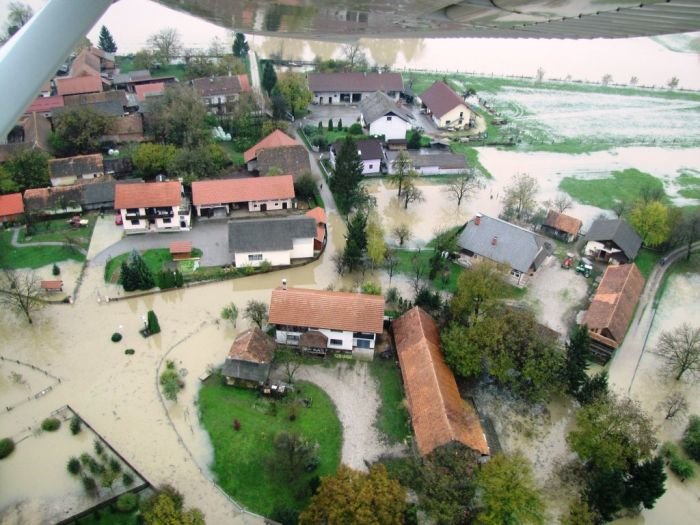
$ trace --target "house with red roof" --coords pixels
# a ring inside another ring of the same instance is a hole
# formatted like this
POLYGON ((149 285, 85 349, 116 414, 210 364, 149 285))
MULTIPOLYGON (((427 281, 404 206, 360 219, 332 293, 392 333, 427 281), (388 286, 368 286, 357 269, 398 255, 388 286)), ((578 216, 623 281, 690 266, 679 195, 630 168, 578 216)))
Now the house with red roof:
POLYGON ((137 99, 141 102, 144 102, 148 96, 155 96, 162 95, 165 90, 165 82, 156 82, 151 84, 139 84, 134 86, 135 91, 137 99))
POLYGON ((191 85, 208 107, 211 113, 221 114, 225 114, 229 112, 229 105, 237 100, 241 93, 250 92, 250 86, 246 74, 232 76, 222 76, 198 78, 191 81, 191 85))
POLYGON ((314 241, 314 250, 318 251, 322 250, 326 240, 326 233, 327 217, 324 209, 320 207, 316 207, 306 212, 305 215, 313 218, 316 222, 316 235, 314 241))
POLYGON ((120 213, 125 233, 143 233, 151 231, 188 231, 191 226, 191 219, 190 204, 187 198, 183 195, 181 182, 156 182, 152 183, 118 184, 115 187, 115 200, 114 207, 120 213))
POLYGON ((77 76, 79 77, 57 78, 55 81, 57 92, 60 96, 92 93, 103 92, 103 82, 100 76, 77 76))
POLYGON ((12 193, 14 194, 0 195, 0 224, 3 224, 7 222, 13 222, 19 220, 24 212, 24 205, 21 193, 12 193))
POLYGON ((281 210, 292 209, 295 195, 292 175, 281 175, 266 177, 252 177, 236 179, 228 179, 196 181, 192 183, 192 199, 198 217, 207 217, 226 216, 234 209, 246 208, 251 212, 281 210))
POLYGON ((253 146, 244 152, 244 161, 249 172, 250 171, 255 171, 257 168, 258 155, 262 153, 265 150, 271 150, 280 148, 300 145, 299 142, 282 131, 278 128, 253 146))
POLYGON ((462 98, 456 93, 443 81, 437 81, 419 96, 422 106, 425 111, 432 119, 438 128, 449 128, 460 129, 467 128, 473 125, 475 117, 472 111, 462 98))
POLYGON ((44 96, 39 97, 30 104, 25 111, 25 114, 39 113, 46 117, 52 116, 52 112, 56 109, 64 107, 64 100, 62 95, 53 95, 55 96, 42 97, 44 96))

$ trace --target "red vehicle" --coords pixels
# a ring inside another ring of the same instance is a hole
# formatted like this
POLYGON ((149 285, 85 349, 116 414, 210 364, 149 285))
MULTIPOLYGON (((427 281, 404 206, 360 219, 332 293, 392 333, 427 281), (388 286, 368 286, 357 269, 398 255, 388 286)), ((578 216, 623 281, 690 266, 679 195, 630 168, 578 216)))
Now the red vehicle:
POLYGON ((115 216, 115 225, 122 225, 122 218, 121 213, 117 212, 115 216))
POLYGON ((562 263, 561 267, 565 269, 569 269, 572 267, 574 259, 574 254, 568 253, 567 254, 565 258, 562 263))

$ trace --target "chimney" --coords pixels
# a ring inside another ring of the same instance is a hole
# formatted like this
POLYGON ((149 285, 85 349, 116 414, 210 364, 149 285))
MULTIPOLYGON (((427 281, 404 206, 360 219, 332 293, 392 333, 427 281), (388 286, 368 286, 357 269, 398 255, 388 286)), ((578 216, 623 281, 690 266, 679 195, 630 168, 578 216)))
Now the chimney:
POLYGON ((283 278, 281 282, 282 282, 282 288, 283 290, 287 290, 287 279, 285 278, 283 278))
POLYGON ((491 244, 494 246, 498 245, 497 244, 497 236, 494 236, 492 239, 491 244))
POLYGON ((474 219, 474 223, 477 227, 478 226, 480 225, 481 217, 482 217, 481 213, 477 213, 474 219))

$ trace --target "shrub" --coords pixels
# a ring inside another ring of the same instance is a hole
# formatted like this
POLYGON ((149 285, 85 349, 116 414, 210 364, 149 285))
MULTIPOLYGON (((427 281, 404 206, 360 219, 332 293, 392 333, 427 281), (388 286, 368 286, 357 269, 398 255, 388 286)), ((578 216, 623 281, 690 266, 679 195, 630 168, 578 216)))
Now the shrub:
POLYGON ((116 343, 122 340, 122 336, 120 333, 116 332, 114 333, 113 333, 111 337, 111 341, 116 343))
POLYGON ((60 420, 56 418, 47 418, 42 421, 41 426, 42 430, 52 432, 58 430, 61 424, 60 420))
POLYGON ((297 525, 299 517, 299 512, 295 509, 288 507, 275 507, 272 512, 271 519, 282 525, 297 525))
POLYGON ((690 419, 683 436, 682 443, 684 449, 689 456, 696 461, 700 461, 700 417, 693 415, 690 419))
POLYGON ((99 456, 103 455, 105 451, 104 446, 98 439, 94 439, 94 449, 95 453, 99 456))
POLYGON ((61 272, 60 269, 56 263, 54 263, 52 268, 52 272, 53 276, 59 276, 61 272))
POLYGON ((349 128, 348 130, 351 135, 362 135, 363 133, 363 129, 360 123, 353 123, 349 128))
POLYGON ((112 456, 109 460, 109 466, 110 470, 116 473, 117 473, 121 472, 122 466, 118 459, 112 456))
POLYGON ((259 266, 260 272, 265 273, 269 272, 272 268, 272 266, 271 262, 267 260, 263 260, 259 266))
POLYGON ((124 486, 128 487, 132 485, 134 483, 134 479, 132 475, 129 473, 125 472, 122 477, 122 481, 124 485, 124 486))
POLYGON ((314 137, 312 141, 312 145, 318 147, 319 150, 325 151, 328 147, 328 140, 326 137, 322 136, 316 136, 318 137, 314 137))
POLYGON ((241 427, 241 425, 240 420, 236 419, 235 419, 233 423, 234 430, 236 431, 240 431, 241 427))
POLYGON ((343 119, 339 118, 337 126, 337 130, 340 131, 344 130, 343 129, 343 125, 342 120, 343 119))
POLYGON ((376 295, 381 295, 382 291, 381 289, 381 285, 368 281, 363 284, 361 288, 363 294, 376 295))
POLYGON ((163 394, 165 398, 172 401, 176 401, 179 391, 184 387, 184 383, 175 369, 175 364, 171 361, 167 361, 166 368, 162 373, 160 377, 160 383, 162 387, 163 394))
POLYGON ((334 129, 334 127, 332 118, 331 117, 328 121, 328 131, 333 131, 334 129))
POLYGON ((149 310, 147 317, 148 327, 150 334, 155 334, 160 333, 161 329, 159 325, 158 318, 153 310, 149 310))
POLYGON ((135 510, 138 506, 139 498, 137 494, 131 493, 125 493, 118 498, 116 503, 116 507, 119 512, 125 513, 129 513, 135 510))
POLYGON ((124 353, 127 355, 133 355, 135 354, 135 350, 131 348, 130 349, 126 349, 124 353))
POLYGON ((87 453, 82 453, 79 458, 81 463, 83 466, 87 466, 93 461, 94 461, 91 455, 87 453))
POLYGON ((97 485, 94 479, 88 476, 82 477, 82 482, 84 490, 90 495, 96 495, 97 491, 97 485))
POLYGON ((71 418, 70 423, 70 430, 73 435, 76 435, 81 432, 82 426, 82 422, 80 418, 76 415, 75 415, 71 418))
POLYGON ((668 464, 671 471, 675 473, 683 482, 687 479, 691 479, 694 475, 694 466, 692 461, 680 456, 676 456, 671 458, 668 464))
POLYGON ((0 440, 0 459, 3 459, 10 455, 15 449, 15 444, 13 438, 4 438, 0 440))
POLYGON ((67 468, 68 472, 74 475, 78 475, 80 473, 81 469, 81 464, 79 459, 75 457, 71 457, 68 462, 67 464, 67 468))

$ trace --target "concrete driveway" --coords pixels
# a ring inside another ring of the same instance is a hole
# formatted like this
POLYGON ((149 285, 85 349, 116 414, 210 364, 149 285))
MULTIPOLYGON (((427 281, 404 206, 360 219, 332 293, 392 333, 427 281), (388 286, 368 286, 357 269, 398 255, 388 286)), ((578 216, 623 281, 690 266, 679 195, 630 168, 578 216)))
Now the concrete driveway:
POLYGON ((308 124, 317 126, 319 121, 323 123, 324 129, 327 125, 329 118, 333 119, 334 125, 337 124, 338 119, 342 119, 343 126, 349 126, 359 121, 360 115, 358 104, 352 105, 311 105, 310 108, 311 113, 302 119, 302 125, 308 124))
POLYGON ((194 247, 203 250, 203 255, 201 261, 201 266, 218 266, 232 263, 233 258, 228 249, 228 220, 216 220, 204 222, 196 222, 192 230, 186 232, 133 234, 125 237, 102 251, 93 258, 93 262, 104 263, 109 258, 134 250, 144 250, 158 248, 167 248, 172 241, 190 241, 194 247))

